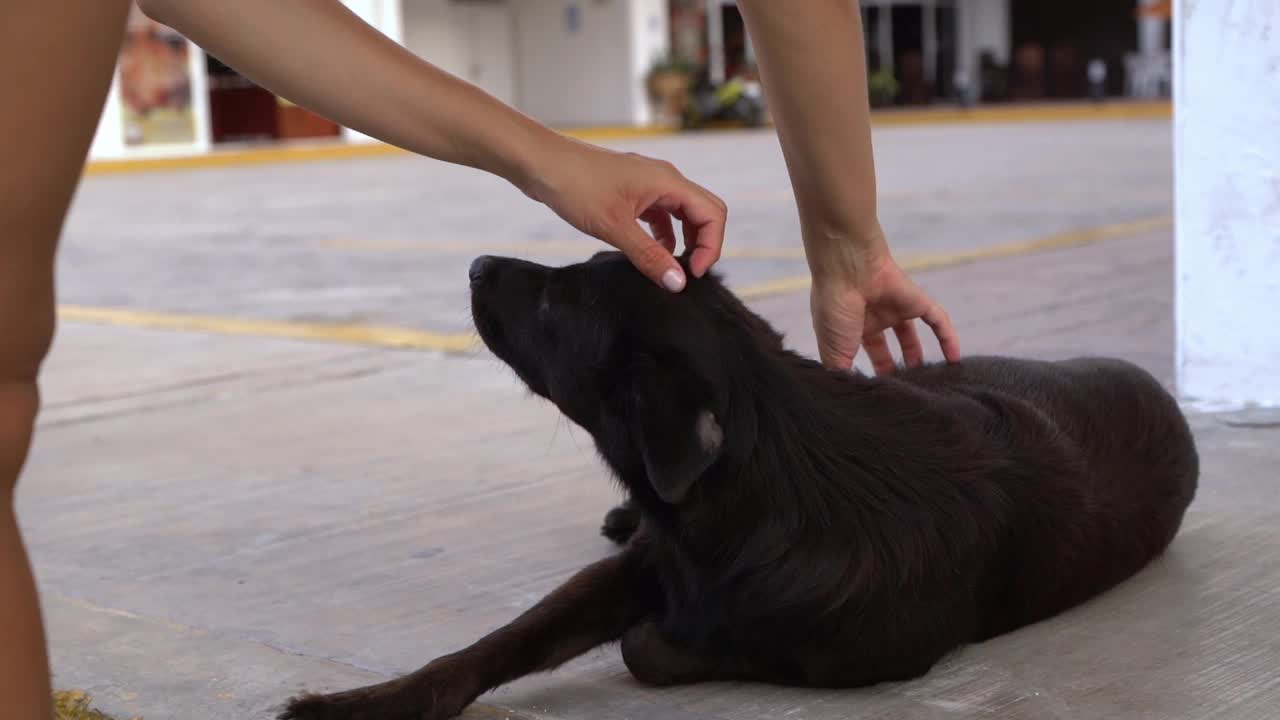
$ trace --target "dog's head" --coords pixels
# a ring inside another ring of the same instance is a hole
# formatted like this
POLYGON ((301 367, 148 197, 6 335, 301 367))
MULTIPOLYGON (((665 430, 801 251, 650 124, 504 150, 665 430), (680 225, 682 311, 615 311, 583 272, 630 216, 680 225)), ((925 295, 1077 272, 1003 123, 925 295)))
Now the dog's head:
POLYGON ((658 498, 667 503, 680 503, 697 480, 719 460, 726 446, 727 415, 733 407, 731 367, 749 353, 781 351, 781 337, 730 293, 716 277, 692 278, 684 291, 675 295, 649 282, 620 253, 604 252, 583 263, 554 268, 514 259, 481 256, 470 266, 472 310, 477 329, 487 346, 512 368, 533 392, 552 401, 567 417, 591 433, 605 458, 628 483, 642 473, 658 498))

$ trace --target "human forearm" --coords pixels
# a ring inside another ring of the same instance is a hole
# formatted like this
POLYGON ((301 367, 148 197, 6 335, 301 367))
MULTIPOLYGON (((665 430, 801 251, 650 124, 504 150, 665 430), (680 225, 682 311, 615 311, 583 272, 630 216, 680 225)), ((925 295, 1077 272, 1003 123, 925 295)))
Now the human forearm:
POLYGON ((855 0, 806 0, 802 3, 786 3, 775 0, 738 0, 751 38, 797 200, 806 252, 815 281, 848 280, 858 283, 871 261, 888 253, 877 215, 875 174, 871 138, 864 41, 858 5, 855 0))
POLYGON ((471 85, 427 63, 359 19, 336 0, 140 0, 144 11, 159 22, 172 26, 237 70, 274 92, 342 124, 408 150, 443 161, 475 167, 502 176, 527 191, 532 180, 533 156, 549 145, 565 142, 556 134, 471 85))
POLYGON ((532 198, 542 202, 577 229, 605 241, 625 253, 646 276, 676 292, 685 286, 685 274, 670 251, 674 244, 672 217, 679 218, 693 256, 690 264, 696 276, 705 273, 720 255, 727 210, 721 200, 681 175, 673 166, 641 156, 610 151, 565 138, 477 89, 422 60, 367 25, 336 0, 140 0, 145 11, 156 20, 172 26, 227 63, 274 92, 345 125, 427 157, 478 168, 506 178, 532 198), (659 243, 638 226, 637 218, 651 223, 661 237, 659 243))

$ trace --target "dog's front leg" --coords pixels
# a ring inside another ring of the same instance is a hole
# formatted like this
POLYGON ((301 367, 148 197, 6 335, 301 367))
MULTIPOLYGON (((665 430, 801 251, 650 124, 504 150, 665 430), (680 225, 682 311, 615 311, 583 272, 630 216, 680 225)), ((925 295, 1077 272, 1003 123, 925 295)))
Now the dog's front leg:
POLYGON ((283 720, 443 720, 455 716, 484 692, 528 674, 553 668, 605 642, 616 640, 630 627, 656 609, 657 587, 636 551, 630 550, 590 565, 509 624, 489 634, 462 651, 438 658, 415 672, 392 681, 332 695, 308 695, 293 700, 279 717, 283 720))

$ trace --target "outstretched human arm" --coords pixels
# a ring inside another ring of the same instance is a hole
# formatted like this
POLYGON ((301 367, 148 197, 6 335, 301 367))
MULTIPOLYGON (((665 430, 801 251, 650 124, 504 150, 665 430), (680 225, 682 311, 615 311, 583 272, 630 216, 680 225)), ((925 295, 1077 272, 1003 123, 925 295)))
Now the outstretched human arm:
POLYGON ((877 373, 891 372, 895 364, 883 331, 893 328, 908 366, 921 364, 924 353, 913 323, 921 318, 934 330, 947 361, 959 360, 959 342, 947 312, 914 284, 893 259, 878 219, 863 29, 857 0, 806 0, 802 3, 785 3, 774 0, 738 0, 751 38, 797 200, 805 250, 813 280, 811 307, 821 357, 828 366, 849 368, 861 346, 865 346, 877 373))
POLYGON ((672 218, 683 224, 686 243, 693 248, 693 273, 702 274, 719 258, 727 210, 720 198, 685 178, 668 163, 636 155, 613 152, 564 137, 493 98, 480 89, 437 68, 390 40, 335 0, 139 0, 148 16, 175 29, 271 91, 353 129, 425 156, 486 171, 504 177, 530 197, 545 204, 573 226, 622 250, 644 274, 675 291, 684 287, 684 274, 670 252, 675 240, 672 218), (648 222, 658 242, 638 226, 637 219, 648 222))

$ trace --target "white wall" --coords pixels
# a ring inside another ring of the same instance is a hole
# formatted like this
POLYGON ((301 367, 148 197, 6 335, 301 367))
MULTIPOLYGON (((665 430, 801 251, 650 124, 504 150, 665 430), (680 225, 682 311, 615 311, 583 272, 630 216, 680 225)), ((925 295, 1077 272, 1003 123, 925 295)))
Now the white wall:
POLYGON ((631 46, 632 0, 528 0, 516 3, 516 77, 521 109, 544 123, 566 127, 592 125, 632 124, 641 111, 635 106, 633 59, 631 46), (570 6, 576 6, 578 14, 578 30, 570 30, 567 16, 570 6))
POLYGON ((1010 0, 957 0, 957 67, 968 71, 971 86, 976 87, 979 69, 978 58, 984 50, 992 50, 998 62, 1007 63, 1011 55, 1011 17, 1010 0))
POLYGON ((666 0, 511 0, 482 8, 449 0, 403 0, 401 13, 404 44, 409 49, 452 74, 480 84, 500 98, 546 123, 565 127, 608 124, 645 124, 651 120, 651 111, 644 89, 644 77, 653 60, 669 50, 669 18, 666 0), (510 13, 510 28, 492 28, 490 12, 505 7, 510 13), (471 74, 482 66, 492 88, 471 74), (510 85, 494 76, 507 69, 514 78, 510 85), (576 29, 570 29, 569 8, 577 8, 576 29), (486 10, 482 25, 467 14, 486 10), (511 29, 511 39, 505 42, 496 31, 511 29))
POLYGON ((453 75, 464 76, 466 69, 465 39, 456 24, 456 17, 451 11, 451 0, 403 0, 402 9, 403 44, 411 51, 453 75))
POLYGON ((1234 406, 1254 404, 1280 407, 1280 224, 1280 4, 1274 0, 1236 0, 1232 2, 1177 0, 1175 7, 1175 157, 1177 379, 1181 396, 1207 404, 1234 406))
POLYGON ((630 78, 631 90, 631 124, 644 125, 653 122, 653 110, 648 98, 644 80, 655 60, 665 57, 670 54, 670 14, 667 0, 630 0, 631 12, 631 73, 630 78))
POLYGON ((450 0, 403 0, 404 44, 408 49, 448 72, 475 84, 505 103, 516 105, 518 99, 515 91, 514 8, 507 0, 491 2, 454 2, 450 0))

